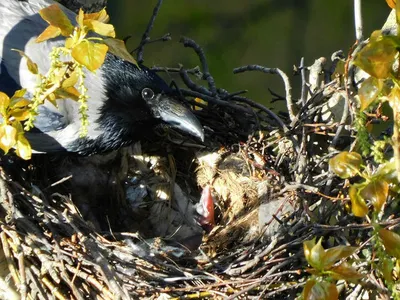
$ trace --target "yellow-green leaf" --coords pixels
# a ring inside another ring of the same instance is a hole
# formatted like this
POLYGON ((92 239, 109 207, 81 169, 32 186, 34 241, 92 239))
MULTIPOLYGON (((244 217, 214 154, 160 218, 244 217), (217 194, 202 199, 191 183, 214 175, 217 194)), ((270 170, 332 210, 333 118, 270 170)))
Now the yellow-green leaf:
POLYGON ((394 1, 395 5, 396 15, 396 21, 399 27, 400 21, 400 0, 399 2, 393 0, 392 1, 392 2, 394 1))
POLYGON ((43 19, 51 25, 60 29, 63 36, 69 36, 73 33, 74 27, 68 18, 62 10, 58 4, 53 4, 41 10, 40 9, 39 13, 43 19))
POLYGON ((71 99, 77 101, 79 100, 80 93, 79 92, 75 87, 69 87, 67 88, 61 88, 56 91, 56 98, 69 99, 71 99))
POLYGON ((76 20, 80 28, 83 28, 84 26, 84 22, 83 24, 84 18, 84 13, 82 9, 80 7, 78 15, 76 16, 76 20))
POLYGON ((106 38, 108 39, 103 39, 103 42, 109 47, 108 51, 118 57, 129 62, 130 62, 135 65, 138 66, 137 62, 136 61, 126 48, 124 41, 118 39, 110 38, 106 38))
POLYGON ((31 102, 28 100, 24 98, 16 98, 18 99, 13 99, 10 106, 11 109, 10 114, 18 121, 23 121, 27 119, 30 115, 30 113, 29 106, 31 102))
POLYGON ((106 11, 104 7, 101 11, 95 13, 85 14, 84 15, 84 19, 87 20, 96 20, 103 23, 108 23, 110 19, 109 16, 106 11))
POLYGON ((343 151, 338 154, 329 160, 329 165, 331 169, 335 174, 344 179, 347 178, 352 177, 358 174, 362 161, 361 155, 355 152, 351 152, 343 151))
POLYGON ((108 48, 105 44, 93 43, 84 39, 83 41, 74 47, 71 54, 76 61, 84 66, 91 71, 95 71, 103 64, 108 48))
POLYGON ((364 277, 364 275, 360 274, 357 270, 348 264, 348 263, 345 262, 341 264, 330 269, 329 273, 331 277, 337 280, 355 281, 364 277))
POLYGON ((25 93, 26 93, 26 89, 19 89, 21 90, 17 90, 12 97, 13 101, 15 99, 24 97, 25 93))
POLYGON ((36 42, 38 43, 43 42, 50 39, 54 38, 60 35, 61 33, 61 29, 55 26, 51 25, 50 25, 36 38, 36 42))
POLYGON ((10 125, 4 125, 0 127, 0 148, 7 154, 10 149, 15 145, 17 136, 17 129, 14 127, 10 125))
POLYGON ((32 153, 31 145, 30 144, 23 134, 18 134, 18 137, 16 147, 16 154, 23 159, 27 160, 30 159, 31 159, 32 153))
POLYGON ((382 179, 380 180, 374 180, 368 183, 360 192, 360 196, 366 201, 370 201, 374 207, 376 212, 380 212, 381 209, 383 205, 386 201, 389 191, 389 183, 382 179))
POLYGON ((352 211, 355 216, 360 217, 364 217, 366 216, 368 212, 368 208, 363 198, 359 195, 359 191, 358 188, 353 185, 349 188, 349 194, 352 206, 352 211))
POLYGON ((34 74, 38 74, 38 68, 37 64, 32 61, 29 56, 26 55, 23 51, 16 49, 12 49, 12 50, 17 52, 23 57, 27 60, 27 66, 29 71, 34 74))
POLYGON ((323 269, 323 262, 325 258, 325 251, 321 244, 322 240, 322 238, 319 240, 317 244, 315 244, 315 238, 312 240, 306 241, 303 243, 304 253, 306 259, 311 266, 316 269, 321 270, 323 269))
POLYGON ((100 35, 114 38, 115 36, 115 31, 114 26, 110 24, 106 24, 96 20, 85 20, 84 23, 85 26, 87 26, 87 28, 95 32, 100 35))
POLYGON ((369 43, 358 53, 353 63, 372 76, 382 79, 388 78, 391 73, 395 57, 398 52, 396 48, 396 44, 393 39, 393 37, 387 36, 378 36, 378 32, 374 32, 369 43))
POLYGON ((76 69, 71 73, 69 73, 67 78, 62 81, 61 86, 63 88, 67 88, 75 86, 79 79, 79 75, 76 69))
POLYGON ((335 263, 342 259, 346 258, 351 255, 355 252, 357 248, 356 247, 346 246, 335 246, 337 247, 330 248, 325 250, 324 262, 324 269, 328 269, 332 267, 335 263))
POLYGON ((303 299, 306 300, 337 300, 339 295, 335 284, 323 281, 309 280, 308 280, 304 288, 303 293, 303 299))
POLYGON ((389 283, 393 283, 393 273, 394 265, 392 259, 390 259, 386 257, 384 257, 381 266, 382 266, 381 269, 383 276, 384 279, 389 283))
POLYGON ((396 233, 392 231, 385 229, 380 229, 379 232, 379 237, 381 238, 386 250, 388 254, 400 259, 400 236, 396 233))
POLYGON ((1 92, 0 93, 0 113, 3 117, 3 122, 5 121, 4 118, 8 118, 8 114, 7 111, 9 107, 10 103, 10 98, 5 93, 1 92))
POLYGON ((383 87, 383 81, 374 77, 370 77, 363 82, 358 92, 358 94, 360 98, 361 105, 360 110, 363 111, 376 99, 383 87))
POLYGON ((74 44, 74 40, 71 38, 66 38, 65 45, 65 46, 67 49, 71 49, 72 48, 74 44))

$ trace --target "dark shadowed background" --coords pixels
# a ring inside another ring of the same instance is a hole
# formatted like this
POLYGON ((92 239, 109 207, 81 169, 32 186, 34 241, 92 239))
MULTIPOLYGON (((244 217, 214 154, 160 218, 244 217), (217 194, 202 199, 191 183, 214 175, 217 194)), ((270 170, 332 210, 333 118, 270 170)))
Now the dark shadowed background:
MULTIPOLYGON (((308 66, 317 58, 324 56, 329 58, 334 51, 342 49, 346 54, 354 42, 353 1, 349 0, 220 0, 164 0, 164 1, 150 37, 157 38, 168 32, 172 35, 173 40, 169 42, 151 44, 145 47, 144 57, 146 66, 157 65, 175 67, 180 63, 189 69, 199 64, 197 57, 191 49, 185 48, 179 42, 180 35, 192 38, 201 45, 206 53, 211 73, 215 78, 217 86, 233 91, 245 89, 249 90, 248 96, 265 104, 269 103, 270 97, 268 87, 283 95, 283 89, 281 81, 273 76, 257 73, 233 75, 232 68, 247 64, 258 64, 270 67, 278 67, 292 76, 293 65, 298 64, 303 55, 308 66)), ((109 0, 109 12, 112 24, 116 26, 118 37, 133 36, 127 45, 130 50, 136 48, 145 29, 157 0, 140 1, 124 0, 109 0)), ((362 2, 363 7, 364 35, 369 36, 372 31, 381 27, 390 11, 384 0, 367 0, 362 2)), ((299 80, 294 80, 294 97, 298 97, 299 80)))

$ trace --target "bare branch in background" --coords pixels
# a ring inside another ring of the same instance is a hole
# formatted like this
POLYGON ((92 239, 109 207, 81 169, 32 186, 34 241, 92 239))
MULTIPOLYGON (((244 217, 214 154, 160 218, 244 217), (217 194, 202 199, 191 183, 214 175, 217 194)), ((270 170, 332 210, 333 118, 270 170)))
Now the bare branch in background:
POLYGON ((361 0, 354 0, 354 14, 355 28, 356 40, 358 41, 362 41, 363 37, 363 32, 362 13, 361 0))

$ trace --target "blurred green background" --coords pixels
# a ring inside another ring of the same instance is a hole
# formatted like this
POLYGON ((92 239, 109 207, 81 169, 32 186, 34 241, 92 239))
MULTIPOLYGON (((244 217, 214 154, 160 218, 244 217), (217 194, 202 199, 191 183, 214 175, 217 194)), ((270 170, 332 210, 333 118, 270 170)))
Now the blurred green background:
MULTIPOLYGON (((211 73, 214 77, 217 85, 231 92, 245 89, 249 90, 248 96, 266 105, 271 98, 267 88, 284 95, 283 85, 277 77, 256 72, 234 75, 231 70, 238 66, 249 64, 258 64, 270 67, 279 67, 292 77, 293 65, 298 65, 303 55, 307 65, 313 64, 314 60, 322 56, 329 58, 333 52, 342 49, 346 54, 355 40, 353 20, 353 1, 349 0, 223 0, 164 0, 150 37, 159 38, 168 32, 172 34, 173 41, 146 45, 144 55, 145 63, 148 67, 153 65, 175 67, 180 63, 189 68, 199 65, 198 58, 191 49, 185 48, 179 42, 180 35, 190 37, 203 47, 207 57, 211 73)), ((116 26, 118 38, 123 38, 129 35, 133 36, 128 43, 129 50, 136 48, 151 16, 156 0, 137 1, 127 0, 109 0, 108 9, 112 23, 116 26)), ((364 36, 369 36, 372 31, 381 27, 390 11, 384 0, 363 0, 364 36)), ((294 88, 293 98, 299 98, 300 77, 292 78, 294 88)))

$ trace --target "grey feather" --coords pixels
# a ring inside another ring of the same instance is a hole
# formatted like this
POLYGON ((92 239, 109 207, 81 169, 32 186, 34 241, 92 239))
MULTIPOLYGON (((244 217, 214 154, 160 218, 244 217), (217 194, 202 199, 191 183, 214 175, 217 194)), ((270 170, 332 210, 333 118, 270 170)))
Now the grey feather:
MULTIPOLYGON (((29 71, 25 59, 11 49, 17 49, 25 52, 38 66, 41 73, 46 74, 50 67, 50 61, 49 54, 53 47, 63 45, 63 37, 36 44, 35 39, 48 25, 39 14, 39 10, 56 2, 49 0, 31 0, 27 1, 9 0, 0 0, 0 52, 1 70, 0 77, 0 90, 11 94, 20 87, 26 88, 31 95, 37 84, 37 77, 29 71)), ((58 150, 63 150, 76 139, 79 133, 80 125, 79 105, 75 100, 67 99, 57 101, 58 109, 51 104, 46 102, 41 109, 36 121, 37 128, 46 133, 52 139, 59 140, 58 150), (48 116, 54 123, 46 124, 48 116)), ((102 70, 100 69, 95 73, 87 72, 85 84, 89 94, 88 107, 89 124, 96 124, 99 114, 99 110, 105 98, 102 70)), ((35 139, 37 145, 41 145, 41 149, 48 148, 45 144, 49 142, 49 138, 44 138, 45 135, 32 132, 27 136, 30 141, 35 139)), ((88 128, 88 139, 96 139, 101 133, 97 126, 93 125, 88 128)), ((76 15, 58 3, 74 25, 76 15)), ((57 148, 51 140, 49 146, 52 150, 57 148)), ((33 149, 37 150, 32 142, 33 149)))

